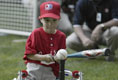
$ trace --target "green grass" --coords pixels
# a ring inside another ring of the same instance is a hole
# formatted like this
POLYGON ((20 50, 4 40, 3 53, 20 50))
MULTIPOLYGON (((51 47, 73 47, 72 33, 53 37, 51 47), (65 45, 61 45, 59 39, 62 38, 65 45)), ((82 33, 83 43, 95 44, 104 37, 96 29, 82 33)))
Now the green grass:
MULTIPOLYGON (((25 69, 25 65, 23 60, 22 59, 24 54, 25 48, 25 42, 13 42, 13 40, 23 39, 27 39, 27 37, 20 36, 8 35, 6 36, 0 36, 0 80, 11 80, 15 77, 17 77, 17 72, 20 70, 25 69)), ((75 58, 67 59, 66 63, 65 68, 73 71, 76 70, 82 71, 84 73, 83 76, 84 79, 82 80, 118 80, 118 60, 117 60, 114 62, 109 62, 105 61, 103 56, 101 57, 100 57, 96 59, 90 60, 92 59, 79 58, 75 58)), ((69 53, 75 52, 73 50, 69 49, 68 50, 69 53)), ((69 76, 68 80, 71 78, 69 76)), ((118 51, 116 52, 117 54, 118 52, 118 51)))
POLYGON ((10 35, 8 36, 0 36, 0 80, 12 80, 13 78, 13 77, 17 76, 17 72, 22 69, 25 69, 24 61, 22 59, 25 48, 25 42, 18 43, 14 43, 13 40, 18 39, 23 39, 26 37, 23 37, 10 35))

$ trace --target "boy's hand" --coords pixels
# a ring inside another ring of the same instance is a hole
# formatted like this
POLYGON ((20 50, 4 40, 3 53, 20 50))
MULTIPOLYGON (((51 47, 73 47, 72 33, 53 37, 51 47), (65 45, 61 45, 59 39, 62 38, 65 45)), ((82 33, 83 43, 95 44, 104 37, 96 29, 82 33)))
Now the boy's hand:
POLYGON ((43 57, 44 61, 49 62, 53 62, 54 61, 51 55, 49 54, 45 55, 43 55, 43 57))

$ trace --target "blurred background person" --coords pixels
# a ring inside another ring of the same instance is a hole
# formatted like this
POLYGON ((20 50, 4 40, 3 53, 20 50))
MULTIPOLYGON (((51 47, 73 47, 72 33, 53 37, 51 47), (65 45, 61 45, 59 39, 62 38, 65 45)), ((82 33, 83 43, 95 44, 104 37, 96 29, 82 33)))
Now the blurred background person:
POLYGON ((76 2, 78 0, 62 0, 61 5, 61 19, 58 26, 58 29, 64 32, 68 35, 73 32, 72 25, 73 24, 72 21, 74 11, 76 2), (63 27, 60 26, 65 26, 63 27))
POLYGON ((67 38, 67 47, 68 47, 77 51, 85 50, 89 49, 98 48, 98 46, 102 44, 107 45, 108 49, 109 47, 111 51, 111 55, 105 59, 109 60, 107 61, 113 61, 114 59, 115 51, 118 47, 118 42, 117 44, 118 36, 118 4, 118 0, 79 0, 76 5, 75 13, 74 15, 73 24, 74 32, 70 35, 67 38), (85 27, 87 26, 88 28, 85 27))

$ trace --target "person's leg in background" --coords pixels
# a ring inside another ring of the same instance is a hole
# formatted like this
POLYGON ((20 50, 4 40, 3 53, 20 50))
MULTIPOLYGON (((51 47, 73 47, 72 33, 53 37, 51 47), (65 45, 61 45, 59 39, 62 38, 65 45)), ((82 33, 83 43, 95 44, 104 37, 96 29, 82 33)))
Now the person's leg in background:
POLYGON ((109 61, 114 61, 115 57, 115 52, 118 48, 118 27, 113 27, 105 31, 103 35, 103 40, 104 38, 106 42, 108 47, 111 51, 111 55, 105 59, 109 61))
MULTIPOLYGON (((77 34, 76 36, 75 32, 74 32, 68 36, 66 40, 66 44, 67 48, 70 48, 76 51, 79 51, 86 50, 86 49, 81 42, 79 38, 78 36, 77 38, 77 34)), ((89 38, 91 34, 91 33, 90 29, 86 28, 88 27, 86 26, 83 27, 85 33, 89 38)))

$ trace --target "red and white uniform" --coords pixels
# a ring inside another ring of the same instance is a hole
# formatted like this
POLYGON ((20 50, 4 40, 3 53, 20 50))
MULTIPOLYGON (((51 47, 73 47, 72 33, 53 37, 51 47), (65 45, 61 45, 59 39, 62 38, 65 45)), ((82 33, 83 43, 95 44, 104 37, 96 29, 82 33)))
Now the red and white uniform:
POLYGON ((55 34, 49 34, 44 31, 42 27, 35 29, 28 38, 26 45, 25 55, 24 56, 24 61, 25 59, 27 64, 29 62, 33 63, 40 64, 40 65, 52 67, 53 72, 55 76, 58 76, 59 68, 59 64, 56 62, 52 64, 47 65, 40 62, 41 61, 32 60, 28 59, 27 56, 29 54, 41 54, 43 55, 48 54, 55 55, 56 52, 60 49, 65 49, 66 47, 66 42, 65 44, 66 40, 66 37, 64 33, 58 30, 57 30, 55 34))

